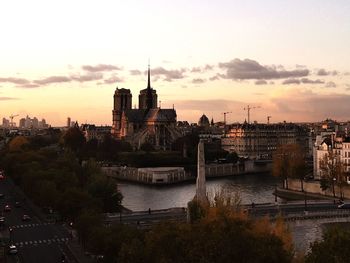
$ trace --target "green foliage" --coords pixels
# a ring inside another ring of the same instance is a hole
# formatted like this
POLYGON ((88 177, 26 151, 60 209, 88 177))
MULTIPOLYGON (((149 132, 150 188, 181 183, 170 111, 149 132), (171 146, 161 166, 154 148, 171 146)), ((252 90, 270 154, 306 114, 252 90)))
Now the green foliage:
POLYGON ((349 262, 350 256, 350 231, 345 229, 337 228, 329 228, 323 235, 323 240, 314 242, 311 246, 311 251, 307 254, 305 262, 308 263, 345 263, 349 262))
POLYGON ((80 130, 79 128, 74 126, 74 127, 68 129, 64 135, 63 136, 64 145, 69 148, 75 152, 77 152, 81 150, 85 143, 85 138, 83 134, 80 130))

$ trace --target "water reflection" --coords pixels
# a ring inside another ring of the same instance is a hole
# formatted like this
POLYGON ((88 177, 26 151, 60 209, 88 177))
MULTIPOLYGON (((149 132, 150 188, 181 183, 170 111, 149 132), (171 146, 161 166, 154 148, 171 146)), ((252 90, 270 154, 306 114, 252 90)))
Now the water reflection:
MULTIPOLYGON (((136 184, 125 182, 119 182, 119 188, 124 197, 123 202, 124 206, 134 211, 145 210, 149 208, 154 209, 163 209, 171 207, 184 207, 195 196, 195 182, 193 182, 168 186, 149 186, 136 184)), ((238 192, 242 199, 242 204, 259 203, 263 203, 274 202, 274 198, 273 193, 275 186, 280 180, 269 174, 250 174, 248 175, 244 175, 208 180, 207 183, 207 190, 209 193, 213 193, 223 187, 230 189, 233 193, 238 192)))

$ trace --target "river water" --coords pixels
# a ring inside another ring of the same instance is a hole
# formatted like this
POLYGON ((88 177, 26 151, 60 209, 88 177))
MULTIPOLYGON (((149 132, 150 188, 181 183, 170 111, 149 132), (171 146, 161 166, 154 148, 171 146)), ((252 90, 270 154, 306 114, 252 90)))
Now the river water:
MULTIPOLYGON (((163 186, 152 186, 137 184, 126 182, 118 182, 118 186, 124 197, 123 204, 126 208, 136 211, 152 209, 164 209, 172 207, 186 207, 188 202, 194 197, 196 185, 194 181, 188 183, 163 186)), ((270 174, 248 174, 222 178, 207 180, 207 191, 210 195, 221 188, 229 189, 231 191, 240 195, 242 204, 260 203, 275 203, 275 198, 273 194, 276 184, 280 184, 280 179, 274 177, 270 174)), ((290 223, 289 225, 293 238, 295 248, 299 251, 307 251, 311 242, 321 239, 323 228, 325 222, 314 220, 306 220, 290 223)))
MULTIPOLYGON (((173 207, 186 207, 188 202, 194 198, 196 185, 194 181, 186 183, 164 186, 152 186, 136 184, 124 182, 119 182, 119 188, 124 197, 123 204, 125 207, 134 211, 153 209, 163 209, 173 207)), ((274 198, 273 193, 275 186, 280 180, 269 174, 250 174, 248 175, 240 175, 229 177, 207 180, 207 191, 209 194, 214 193, 222 188, 228 189, 235 193, 239 194, 242 200, 242 204, 261 203, 274 203, 274 198)))

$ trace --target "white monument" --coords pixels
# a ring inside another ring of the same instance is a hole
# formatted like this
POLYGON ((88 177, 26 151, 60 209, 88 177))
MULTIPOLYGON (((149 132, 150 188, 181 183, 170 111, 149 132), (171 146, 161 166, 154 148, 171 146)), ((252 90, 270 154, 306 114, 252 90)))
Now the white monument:
POLYGON ((207 203, 208 201, 206 194, 206 186, 205 169, 205 165, 204 146, 204 142, 202 139, 199 141, 198 148, 198 155, 197 172, 196 191, 196 195, 195 197, 198 202, 203 203, 207 203))

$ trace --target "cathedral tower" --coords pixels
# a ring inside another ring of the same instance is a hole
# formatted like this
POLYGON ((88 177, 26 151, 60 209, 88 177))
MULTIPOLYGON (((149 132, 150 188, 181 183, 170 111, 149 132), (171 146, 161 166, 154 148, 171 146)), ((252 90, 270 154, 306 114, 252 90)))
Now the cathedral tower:
POLYGON ((150 109, 157 108, 157 99, 158 99, 157 95, 156 90, 155 90, 151 88, 150 73, 150 66, 148 66, 148 81, 147 88, 140 91, 139 100, 139 109, 150 109))
POLYGON ((123 111, 132 109, 131 108, 132 102, 132 95, 130 91, 130 89, 126 89, 122 88, 123 89, 116 88, 114 96, 114 107, 112 113, 113 116, 112 133, 115 137, 120 138, 121 120, 121 118, 123 111))

